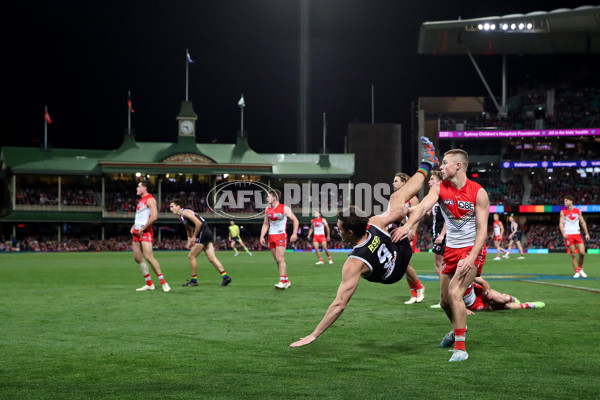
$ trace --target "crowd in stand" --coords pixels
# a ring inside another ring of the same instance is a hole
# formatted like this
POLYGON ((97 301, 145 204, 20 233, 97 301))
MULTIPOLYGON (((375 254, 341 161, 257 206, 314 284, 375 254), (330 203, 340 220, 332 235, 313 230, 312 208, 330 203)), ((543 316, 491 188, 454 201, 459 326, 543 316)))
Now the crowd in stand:
POLYGON ((441 130, 470 130, 489 127, 505 130, 555 129, 595 128, 600 127, 600 89, 593 87, 575 89, 559 88, 555 90, 553 113, 546 112, 547 97, 548 89, 533 90, 510 99, 507 103, 508 113, 507 117, 496 117, 485 114, 473 119, 465 120, 457 120, 450 118, 441 120, 441 130))
POLYGON ((600 183, 600 177, 596 176, 594 177, 582 178, 576 175, 555 180, 545 180, 537 182, 532 185, 532 189, 530 199, 530 204, 551 204, 560 203, 564 196, 569 194, 575 196, 575 204, 600 204, 600 194, 597 187, 600 183))
MULTIPOLYGON (((36 183, 28 187, 16 186, 16 204, 21 205, 58 205, 58 185, 45 185, 36 183)), ((99 206, 99 201, 97 194, 91 189, 72 188, 63 186, 61 189, 61 204, 67 206, 99 206)))
POLYGON ((523 178, 519 175, 514 175, 505 182, 499 179, 477 179, 477 182, 481 184, 487 191, 490 203, 494 205, 517 205, 522 204, 524 189, 523 178))

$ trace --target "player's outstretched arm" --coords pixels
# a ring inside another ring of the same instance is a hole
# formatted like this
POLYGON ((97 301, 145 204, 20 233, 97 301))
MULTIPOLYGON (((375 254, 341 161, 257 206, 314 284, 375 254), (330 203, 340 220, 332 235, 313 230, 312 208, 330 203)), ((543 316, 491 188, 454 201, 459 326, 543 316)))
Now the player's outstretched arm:
POLYGON ((295 342, 290 344, 290 347, 299 347, 307 345, 314 341, 339 318, 357 288, 363 268, 367 268, 363 262, 356 259, 350 258, 344 263, 342 274, 342 281, 339 286, 336 298, 331 304, 322 320, 311 334, 295 342))
POLYGON ((430 190, 428 194, 417 207, 411 208, 409 217, 407 221, 403 226, 396 229, 392 234, 392 241, 397 242, 405 238, 413 228, 415 224, 419 222, 426 210, 431 209, 439 199, 440 188, 439 185, 435 185, 430 190))

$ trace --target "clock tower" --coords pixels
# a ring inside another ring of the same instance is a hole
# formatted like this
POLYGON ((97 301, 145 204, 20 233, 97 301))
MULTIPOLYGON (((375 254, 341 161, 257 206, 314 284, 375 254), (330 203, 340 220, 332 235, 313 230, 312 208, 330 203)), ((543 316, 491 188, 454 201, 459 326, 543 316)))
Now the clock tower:
POLYGON ((192 101, 182 101, 180 111, 176 118, 178 122, 178 133, 179 137, 196 137, 196 122, 199 116, 193 111, 192 101))

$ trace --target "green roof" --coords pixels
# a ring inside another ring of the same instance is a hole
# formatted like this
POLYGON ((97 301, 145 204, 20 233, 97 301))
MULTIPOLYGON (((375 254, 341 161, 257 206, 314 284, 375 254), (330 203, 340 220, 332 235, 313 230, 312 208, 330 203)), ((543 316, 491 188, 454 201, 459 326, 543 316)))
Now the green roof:
POLYGON ((180 137, 176 143, 154 142, 136 142, 133 137, 128 135, 121 146, 115 150, 59 149, 49 149, 18 147, 3 147, 0 156, 3 171, 9 170, 14 174, 32 174, 55 175, 59 174, 78 175, 101 175, 105 173, 145 173, 154 174, 171 172, 176 173, 216 174, 223 173, 239 173, 285 177, 310 177, 350 178, 354 172, 354 154, 260 154, 251 149, 245 139, 239 138, 236 144, 220 144, 196 143, 196 137, 180 137))

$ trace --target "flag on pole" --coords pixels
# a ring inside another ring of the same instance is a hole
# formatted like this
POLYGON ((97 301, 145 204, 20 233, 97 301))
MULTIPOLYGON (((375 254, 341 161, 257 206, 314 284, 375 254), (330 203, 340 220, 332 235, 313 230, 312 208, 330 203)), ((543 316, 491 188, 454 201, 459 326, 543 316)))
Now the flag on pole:
POLYGON ((189 51, 186 50, 187 58, 189 64, 194 63, 194 62, 191 58, 190 53, 189 55, 189 51))
POLYGON ((239 101, 238 102, 238 106, 242 108, 246 107, 245 106, 245 103, 243 93, 239 101))
POLYGON ((45 110, 45 116, 44 114, 45 121, 49 124, 53 123, 52 122, 52 121, 47 110, 45 110))
POLYGON ((128 99, 127 101, 128 107, 131 113, 134 113, 134 109, 132 107, 132 103, 131 99, 128 99))

